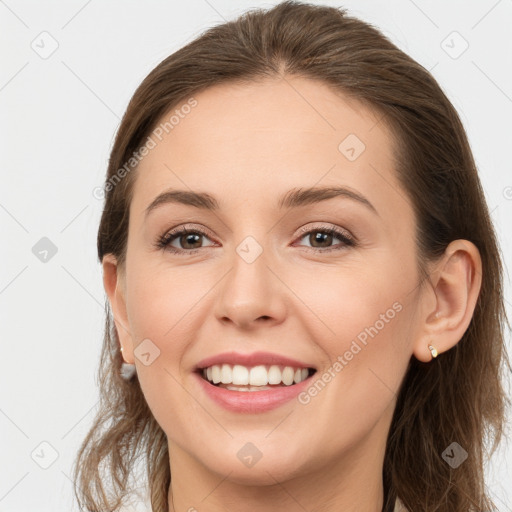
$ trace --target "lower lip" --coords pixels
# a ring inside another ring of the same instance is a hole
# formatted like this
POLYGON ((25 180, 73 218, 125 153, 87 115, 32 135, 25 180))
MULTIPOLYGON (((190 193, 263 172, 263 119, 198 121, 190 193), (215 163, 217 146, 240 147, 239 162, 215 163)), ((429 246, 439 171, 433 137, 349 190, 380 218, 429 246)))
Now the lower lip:
POLYGON ((240 413, 260 413, 274 409, 290 401, 308 386, 311 376, 297 384, 287 386, 277 387, 271 390, 253 391, 233 391, 213 385, 198 373, 194 373, 195 378, 199 380, 199 385, 210 398, 219 405, 228 410, 240 413))

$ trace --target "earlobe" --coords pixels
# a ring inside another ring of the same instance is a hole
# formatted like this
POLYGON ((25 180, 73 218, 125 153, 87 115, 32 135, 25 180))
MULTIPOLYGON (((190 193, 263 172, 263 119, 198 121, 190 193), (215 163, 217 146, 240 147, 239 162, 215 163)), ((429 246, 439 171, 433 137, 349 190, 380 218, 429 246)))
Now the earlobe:
POLYGON ((113 254, 106 254, 103 258, 102 262, 103 270, 103 282, 105 291, 108 297, 118 337, 122 349, 122 354, 123 358, 126 363, 133 363, 133 345, 128 322, 125 297, 124 277, 119 267, 117 260, 113 254))
POLYGON ((477 248, 473 243, 466 240, 455 240, 448 245, 442 258, 436 265, 432 275, 432 284, 435 297, 435 305, 425 312, 420 334, 414 348, 414 354, 417 359, 423 362, 428 362, 450 349, 460 341, 467 329, 471 321, 481 287, 482 273, 482 266, 480 254, 477 248))

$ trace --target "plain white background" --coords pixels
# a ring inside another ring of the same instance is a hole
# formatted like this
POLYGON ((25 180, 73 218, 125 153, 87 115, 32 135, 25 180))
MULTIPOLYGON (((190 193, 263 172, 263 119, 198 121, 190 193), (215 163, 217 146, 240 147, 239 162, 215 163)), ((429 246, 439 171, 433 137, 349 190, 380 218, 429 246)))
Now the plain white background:
MULTIPOLYGON (((278 1, 193 0, 186 2, 143 1, 138 2, 86 0, 51 2, 0 0, 0 46, 3 56, 0 70, 1 146, 0 226, 2 231, 0 277, 1 376, 0 381, 0 512, 78 510, 72 502, 71 471, 72 460, 93 418, 98 400, 96 374, 102 340, 105 298, 96 251, 96 235, 102 204, 91 192, 103 182, 112 141, 131 94, 149 71, 160 61, 211 26, 234 17, 252 7, 269 7, 278 1)), ((311 2, 342 7, 378 27, 398 46, 432 72, 460 114, 472 146, 490 209, 500 238, 505 262, 510 266, 512 250, 510 228, 512 217, 511 129, 512 101, 512 37, 512 4, 511 0, 440 1, 400 0, 386 1, 311 2)), ((504 443, 488 469, 487 483, 501 512, 512 511, 512 447, 504 443)), ((506 277, 507 309, 512 318, 509 273, 506 277)))

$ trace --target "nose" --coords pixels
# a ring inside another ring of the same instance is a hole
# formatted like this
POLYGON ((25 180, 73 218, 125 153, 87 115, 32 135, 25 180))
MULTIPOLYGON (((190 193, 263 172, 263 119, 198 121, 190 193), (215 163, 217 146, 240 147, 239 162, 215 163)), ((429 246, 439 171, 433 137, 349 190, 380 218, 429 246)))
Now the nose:
POLYGON ((215 306, 215 317, 224 324, 232 324, 240 329, 251 330, 264 326, 278 325, 284 320, 286 312, 286 288, 282 281, 275 275, 280 273, 270 266, 265 250, 253 261, 242 251, 233 253, 231 268, 219 284, 219 291, 215 306))

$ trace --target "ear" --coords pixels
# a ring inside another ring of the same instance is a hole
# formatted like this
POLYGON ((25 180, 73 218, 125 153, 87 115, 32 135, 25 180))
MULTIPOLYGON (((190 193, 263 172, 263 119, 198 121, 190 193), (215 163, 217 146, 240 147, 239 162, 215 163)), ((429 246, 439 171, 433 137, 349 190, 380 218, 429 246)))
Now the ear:
POLYGON ((117 260, 113 254, 107 254, 102 258, 103 274, 103 284, 109 300, 119 341, 123 350, 122 353, 124 361, 128 363, 134 363, 133 344, 133 340, 130 332, 126 308, 125 293, 125 274, 118 264, 117 260))
POLYGON ((482 266, 480 254, 477 248, 473 243, 466 240, 455 240, 448 245, 444 254, 431 273, 431 281, 434 294, 433 301, 429 300, 429 306, 425 307, 420 327, 420 334, 415 342, 413 354, 421 362, 429 362, 433 357, 427 345, 433 345, 439 354, 447 351, 459 342, 469 326, 480 291, 482 278, 482 266))

